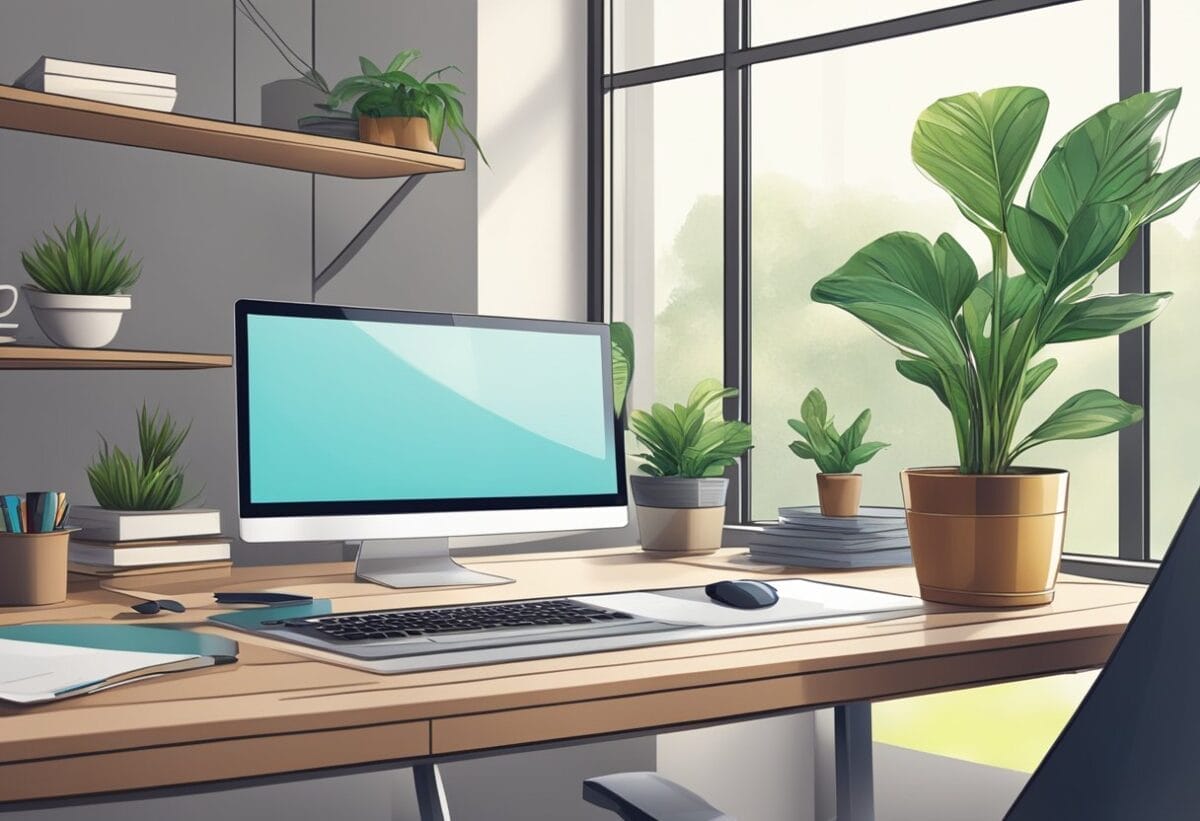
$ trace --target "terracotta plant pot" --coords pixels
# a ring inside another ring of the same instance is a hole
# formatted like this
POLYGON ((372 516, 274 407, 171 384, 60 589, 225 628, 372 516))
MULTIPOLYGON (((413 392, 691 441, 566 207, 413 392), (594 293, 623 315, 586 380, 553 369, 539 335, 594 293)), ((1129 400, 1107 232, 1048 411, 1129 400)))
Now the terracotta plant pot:
POLYGON ((858 514, 860 505, 862 485, 862 475, 857 473, 841 474, 817 473, 817 480, 819 500, 822 515, 829 517, 852 517, 858 514))
POLYGON ((901 480, 912 552, 922 597, 930 601, 982 607, 1030 606, 1052 602, 1064 538, 1069 474, 1057 469, 1028 468, 1001 475, 962 475, 954 467, 903 470, 901 480))
POLYGON ((643 550, 654 553, 688 555, 712 553, 721 547, 725 517, 725 503, 729 481, 724 477, 695 479, 668 477, 632 476, 631 480, 643 550))
POLYGON ((0 533, 0 606, 29 606, 59 603, 66 600, 68 543, 70 534, 79 529, 71 528, 45 533, 0 533))
POLYGON ((428 119, 420 117, 364 117, 359 117, 359 137, 362 141, 403 148, 436 153, 437 147, 431 136, 428 119))

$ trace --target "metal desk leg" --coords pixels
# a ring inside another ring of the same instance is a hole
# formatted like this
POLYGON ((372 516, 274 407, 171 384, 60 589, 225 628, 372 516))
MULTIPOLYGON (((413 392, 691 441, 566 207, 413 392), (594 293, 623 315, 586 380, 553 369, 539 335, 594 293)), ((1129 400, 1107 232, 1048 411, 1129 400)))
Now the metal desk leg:
POLYGON ((444 788, 438 768, 436 764, 420 764, 412 767, 412 771, 419 810, 420 821, 451 821, 444 788))
POLYGON ((835 706, 836 818, 840 821, 874 821, 873 769, 871 707, 868 701, 835 706))

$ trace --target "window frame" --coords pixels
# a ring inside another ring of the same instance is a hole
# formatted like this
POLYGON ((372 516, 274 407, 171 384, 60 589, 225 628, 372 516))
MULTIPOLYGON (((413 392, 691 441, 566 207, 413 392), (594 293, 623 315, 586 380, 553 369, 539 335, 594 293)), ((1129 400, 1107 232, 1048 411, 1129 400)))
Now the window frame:
MULTIPOLYGON (((606 72, 606 50, 612 47, 611 18, 606 12, 610 0, 588 0, 587 59, 588 164, 587 223, 587 316, 592 322, 612 319, 612 270, 606 268, 605 223, 611 203, 605 200, 605 189, 612 181, 605 155, 605 108, 610 94, 616 90, 716 72, 723 74, 724 383, 739 387, 739 396, 726 400, 725 416, 750 423, 751 394, 750 135, 751 67, 761 63, 857 46, 1085 0, 978 0, 869 24, 775 42, 750 45, 751 0, 723 0, 724 52, 619 72, 606 72)), ((1150 328, 1145 326, 1118 337, 1118 376, 1120 397, 1145 408, 1144 422, 1118 432, 1118 529, 1116 558, 1077 554, 1064 556, 1063 568, 1069 572, 1148 582, 1160 563, 1150 558, 1150 328)), ((1150 89, 1150 0, 1118 0, 1118 88, 1121 99, 1150 89)), ((1123 292, 1149 291, 1150 231, 1143 225, 1132 249, 1118 266, 1119 289, 1123 292)), ((750 525, 751 451, 730 472, 729 518, 732 524, 750 525)))

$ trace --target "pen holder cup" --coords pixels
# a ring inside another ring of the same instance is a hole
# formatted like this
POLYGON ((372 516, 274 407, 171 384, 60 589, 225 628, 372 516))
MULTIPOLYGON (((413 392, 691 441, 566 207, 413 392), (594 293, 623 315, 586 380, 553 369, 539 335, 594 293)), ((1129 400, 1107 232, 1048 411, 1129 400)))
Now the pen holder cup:
POLYGON ((32 606, 58 603, 66 600, 68 545, 70 534, 78 529, 70 528, 44 533, 0 533, 0 606, 32 606))

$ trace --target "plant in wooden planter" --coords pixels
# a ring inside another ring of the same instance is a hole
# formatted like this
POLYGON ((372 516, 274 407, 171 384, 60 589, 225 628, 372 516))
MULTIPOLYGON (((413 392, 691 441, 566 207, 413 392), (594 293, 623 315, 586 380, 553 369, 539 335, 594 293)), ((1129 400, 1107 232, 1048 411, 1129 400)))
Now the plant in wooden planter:
POLYGON ((725 420, 719 411, 722 399, 737 394, 737 389, 724 387, 717 379, 705 379, 694 388, 685 404, 654 404, 650 411, 635 410, 631 415, 630 426, 637 440, 647 451, 635 455, 646 461, 638 467, 644 475, 630 477, 634 498, 638 506, 638 519, 642 545, 648 551, 677 552, 711 552, 721 547, 728 479, 721 474, 751 447, 751 428, 743 422, 725 420))
POLYGON ((862 477, 854 468, 867 462, 889 443, 863 441, 871 419, 870 409, 863 410, 849 427, 839 434, 828 411, 826 400, 819 389, 813 388, 801 403, 801 420, 791 419, 787 423, 802 438, 789 444, 791 451, 801 458, 815 461, 820 471, 817 475, 818 493, 822 515, 844 517, 857 515, 861 499, 862 477))
POLYGON ((1033 180, 1024 206, 1014 200, 1041 136, 1050 101, 1037 88, 1009 87, 939 99, 919 116, 912 139, 912 160, 986 236, 992 253, 982 275, 959 241, 944 233, 934 243, 915 233, 893 232, 870 243, 812 287, 813 300, 839 307, 863 321, 900 351, 899 374, 932 390, 951 415, 960 461, 958 467, 905 470, 902 481, 914 562, 923 597, 936 601, 984 606, 1041 604, 1051 600, 1064 536, 1068 475, 1064 469, 1015 466, 1018 456, 1045 442, 1101 436, 1141 421, 1142 409, 1103 389, 1085 390, 1069 398, 1023 437, 1016 432, 1023 407, 1057 369, 1057 360, 1042 353, 1049 346, 1116 335, 1149 323, 1164 307, 1171 293, 1092 294, 1098 276, 1124 258, 1146 224, 1177 211, 1200 181, 1200 157, 1160 172, 1168 125, 1182 95, 1178 89, 1138 94, 1109 106, 1081 122, 1058 141, 1033 180), (1011 271, 1011 255, 1022 272, 1011 271))
POLYGON ((353 99, 352 113, 359 118, 360 140, 436 153, 446 130, 454 136, 461 152, 463 136, 473 145, 486 164, 486 158, 475 136, 467 126, 461 101, 463 89, 442 79, 444 72, 459 70, 454 66, 447 66, 429 73, 421 80, 405 70, 421 55, 416 49, 398 52, 384 70, 366 57, 359 57, 362 74, 343 79, 334 86, 325 107, 334 110, 353 99))
POLYGON ((86 215, 77 212, 65 230, 56 226, 54 238, 47 234, 21 255, 22 264, 34 284, 24 287, 34 317, 41 330, 57 345, 76 348, 101 348, 112 342, 117 333, 124 313, 131 309, 131 298, 127 292, 140 278, 141 264, 124 251, 124 240, 101 232, 99 220, 91 222, 86 215))

